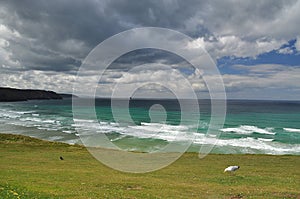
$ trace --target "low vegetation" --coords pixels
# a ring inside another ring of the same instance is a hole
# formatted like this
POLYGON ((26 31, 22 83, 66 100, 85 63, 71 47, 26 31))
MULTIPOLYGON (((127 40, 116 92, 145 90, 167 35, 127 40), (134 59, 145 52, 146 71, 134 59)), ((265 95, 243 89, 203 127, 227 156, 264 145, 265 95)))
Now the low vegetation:
POLYGON ((300 156, 241 155, 209 155, 203 159, 199 159, 196 153, 185 153, 178 161, 163 169, 151 173, 139 174, 123 173, 109 168, 103 165, 91 156, 83 146, 43 141, 36 139, 18 135, 0 134, 0 198, 118 198, 300 198, 300 156), (223 173, 225 167, 237 164, 241 167, 234 175, 223 173), (64 160, 60 160, 61 155, 64 160))

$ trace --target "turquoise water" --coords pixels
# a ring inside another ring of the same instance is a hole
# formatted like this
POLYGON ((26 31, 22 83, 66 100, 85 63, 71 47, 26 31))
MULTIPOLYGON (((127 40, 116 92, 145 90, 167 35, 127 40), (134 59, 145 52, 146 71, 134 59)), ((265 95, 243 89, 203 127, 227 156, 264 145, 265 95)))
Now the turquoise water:
POLYGON ((126 150, 151 152, 159 149, 171 142, 181 142, 192 141, 192 145, 188 151, 198 151, 201 145, 214 144, 213 153, 252 153, 273 154, 277 155, 282 154, 295 154, 300 155, 300 102, 274 101, 261 101, 229 100, 227 103, 227 113, 224 127, 217 130, 220 136, 207 138, 205 135, 210 121, 210 104, 209 100, 203 100, 199 101, 200 113, 200 118, 194 118, 193 107, 189 110, 188 115, 193 119, 182 124, 181 119, 182 114, 179 103, 175 100, 131 100, 129 104, 129 111, 132 121, 130 121, 124 116, 128 110, 121 105, 117 109, 118 119, 112 114, 110 100, 96 100, 97 125, 94 125, 94 121, 89 121, 87 117, 84 123, 74 123, 72 109, 72 99, 63 99, 65 100, 34 101, 22 102, 0 103, 0 122, 1 132, 27 135, 48 140, 64 142, 72 144, 81 142, 78 134, 78 130, 87 130, 104 134, 116 145, 121 148, 126 150))

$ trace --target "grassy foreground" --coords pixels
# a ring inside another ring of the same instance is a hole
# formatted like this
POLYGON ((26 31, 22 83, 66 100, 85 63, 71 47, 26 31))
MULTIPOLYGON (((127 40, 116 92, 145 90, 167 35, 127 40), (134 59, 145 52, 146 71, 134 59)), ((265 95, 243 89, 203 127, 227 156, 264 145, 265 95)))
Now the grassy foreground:
POLYGON ((134 174, 118 172, 103 165, 93 158, 84 147, 44 141, 17 135, 0 134, 0 198, 126 198, 300 198, 300 156, 239 155, 209 155, 203 159, 199 159, 196 153, 186 153, 177 161, 164 169, 144 174, 134 174), (224 167, 237 163, 241 168, 235 175, 223 174, 224 167), (59 160, 60 156, 64 156, 64 160, 59 160))

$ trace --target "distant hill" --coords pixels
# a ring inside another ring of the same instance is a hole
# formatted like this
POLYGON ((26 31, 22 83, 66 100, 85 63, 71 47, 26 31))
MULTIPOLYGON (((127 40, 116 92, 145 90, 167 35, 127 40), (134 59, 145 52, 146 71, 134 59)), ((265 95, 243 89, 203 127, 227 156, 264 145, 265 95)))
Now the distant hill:
POLYGON ((78 98, 78 96, 71 94, 60 93, 57 95, 59 95, 63 98, 72 98, 73 97, 78 98))
POLYGON ((63 95, 70 96, 67 94, 58 94, 52 91, 41 90, 25 89, 20 89, 10 88, 0 87, 0 102, 9 102, 18 101, 37 100, 41 100, 58 99, 62 99, 66 96, 63 95))

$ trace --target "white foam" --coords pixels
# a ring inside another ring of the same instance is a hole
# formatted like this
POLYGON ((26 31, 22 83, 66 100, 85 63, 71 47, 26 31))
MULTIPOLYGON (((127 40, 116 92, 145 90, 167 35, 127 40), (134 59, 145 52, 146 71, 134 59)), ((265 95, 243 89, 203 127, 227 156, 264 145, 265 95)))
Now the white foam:
POLYGON ((56 120, 41 120, 41 122, 46 123, 52 123, 52 124, 56 123, 56 120))
POLYGON ((127 136, 125 135, 123 135, 116 138, 112 139, 109 140, 112 142, 120 140, 124 138, 125 137, 127 136))
POLYGON ((15 113, 23 115, 24 114, 35 113, 35 111, 15 111, 15 113))
POLYGON ((141 123, 141 125, 139 126, 129 126, 128 132, 130 133, 131 132, 130 129, 136 130, 139 130, 141 134, 147 133, 147 134, 151 133, 150 134, 156 133, 154 134, 161 133, 165 133, 172 134, 176 135, 186 131, 188 130, 188 127, 184 126, 179 126, 171 125, 156 123, 141 123))
POLYGON ((250 132, 241 128, 222 128, 224 129, 220 129, 220 131, 225 132, 234 132, 240 134, 250 134, 253 132, 250 132))
POLYGON ((82 119, 74 119, 76 118, 72 119, 76 122, 81 123, 81 122, 84 123, 91 123, 96 122, 94 120, 82 119))
POLYGON ((59 140, 65 138, 62 136, 52 136, 47 139, 51 141, 59 140))
POLYGON ((275 135, 275 133, 271 131, 274 129, 270 128, 264 128, 266 129, 259 128, 255 126, 243 125, 239 126, 241 127, 233 128, 226 128, 220 129, 220 131, 225 132, 234 132, 238 134, 247 134, 258 133, 262 134, 275 135))
POLYGON ((300 134, 300 129, 288 128, 284 128, 282 129, 288 132, 299 132, 300 134))
MULTIPOLYGON (((139 126, 131 126, 123 127, 115 123, 112 125, 108 122, 102 124, 98 132, 103 133, 116 132, 124 135, 110 141, 115 141, 121 139, 126 136, 133 136, 139 138, 144 138, 159 139, 171 142, 175 141, 190 142, 203 145, 208 144, 213 145, 219 147, 233 147, 237 150, 249 153, 257 153, 257 152, 269 154, 300 154, 300 144, 287 144, 276 142, 272 139, 266 138, 252 138, 252 137, 233 139, 219 139, 218 137, 208 136, 204 134, 199 133, 195 132, 189 132, 188 127, 184 126, 177 126, 165 124, 155 123, 143 123, 139 126)), ((242 131, 248 133, 253 133, 253 132, 265 134, 274 135, 270 128, 266 129, 261 129, 257 127, 251 126, 241 126, 242 131)))
POLYGON ((233 139, 217 139, 211 138, 207 139, 207 138, 199 140, 196 140, 195 143, 200 144, 208 144, 221 147, 234 147, 242 151, 247 151, 250 153, 255 153, 255 150, 262 152, 260 153, 273 154, 279 155, 286 154, 299 154, 300 152, 300 145, 298 144, 285 144, 256 139, 249 137, 245 138, 233 139))
POLYGON ((70 140, 66 140, 63 142, 73 145, 79 143, 81 143, 80 139, 72 139, 70 140))
POLYGON ((1 110, 0 115, 1 118, 9 118, 14 119, 22 117, 20 116, 22 115, 15 112, 6 110, 1 110))
MULTIPOLYGON (((63 136, 53 136, 48 138, 51 140, 58 140, 63 139, 64 133, 75 133, 72 127, 84 131, 86 130, 93 133, 117 133, 122 134, 117 138, 116 138, 111 141, 116 141, 127 136, 132 136, 138 138, 147 138, 164 140, 170 142, 176 141, 187 142, 192 142, 196 144, 209 144, 226 149, 227 148, 233 148, 242 151, 246 151, 251 153, 255 153, 258 151, 262 153, 275 154, 300 154, 300 144, 290 144, 280 143, 271 139, 274 133, 272 128, 260 128, 256 126, 244 125, 231 128, 224 128, 219 130, 223 132, 232 132, 238 134, 250 135, 250 134, 255 133, 271 135, 270 138, 252 138, 252 137, 232 139, 220 139, 215 135, 209 137, 204 134, 196 132, 196 126, 172 125, 161 123, 150 123, 142 122, 141 125, 122 126, 121 124, 113 122, 88 120, 75 119, 76 123, 71 125, 70 129, 66 128, 64 121, 64 117, 61 118, 55 117, 44 119, 38 114, 31 111, 14 111, 0 110, 0 118, 9 121, 7 124, 11 123, 24 126, 33 127, 40 129, 54 131, 61 130, 63 136)), ((288 128, 284 128, 282 129, 288 132, 295 132, 300 133, 300 129, 288 128)), ((63 141, 69 143, 76 143, 80 141, 78 138, 73 140, 63 141)))
POLYGON ((271 142, 275 139, 262 138, 258 138, 258 140, 267 142, 271 142))
POLYGON ((48 127, 37 127, 37 129, 51 131, 57 131, 60 129, 48 127))
POLYGON ((71 134, 75 132, 71 130, 70 130, 63 130, 62 132, 69 134, 71 134))
POLYGON ((27 121, 38 122, 39 122, 43 121, 39 118, 31 117, 27 117, 25 118, 20 118, 20 121, 27 121))
POLYGON ((132 136, 140 138, 149 138, 160 139, 170 141, 184 141, 182 140, 189 141, 193 139, 189 134, 188 127, 171 125, 158 123, 143 123, 139 126, 140 125, 124 126, 120 126, 118 123, 100 122, 100 124, 96 123, 81 123, 73 124, 72 126, 76 127, 80 134, 87 134, 91 132, 104 133, 112 133, 116 132, 123 135, 132 136))

